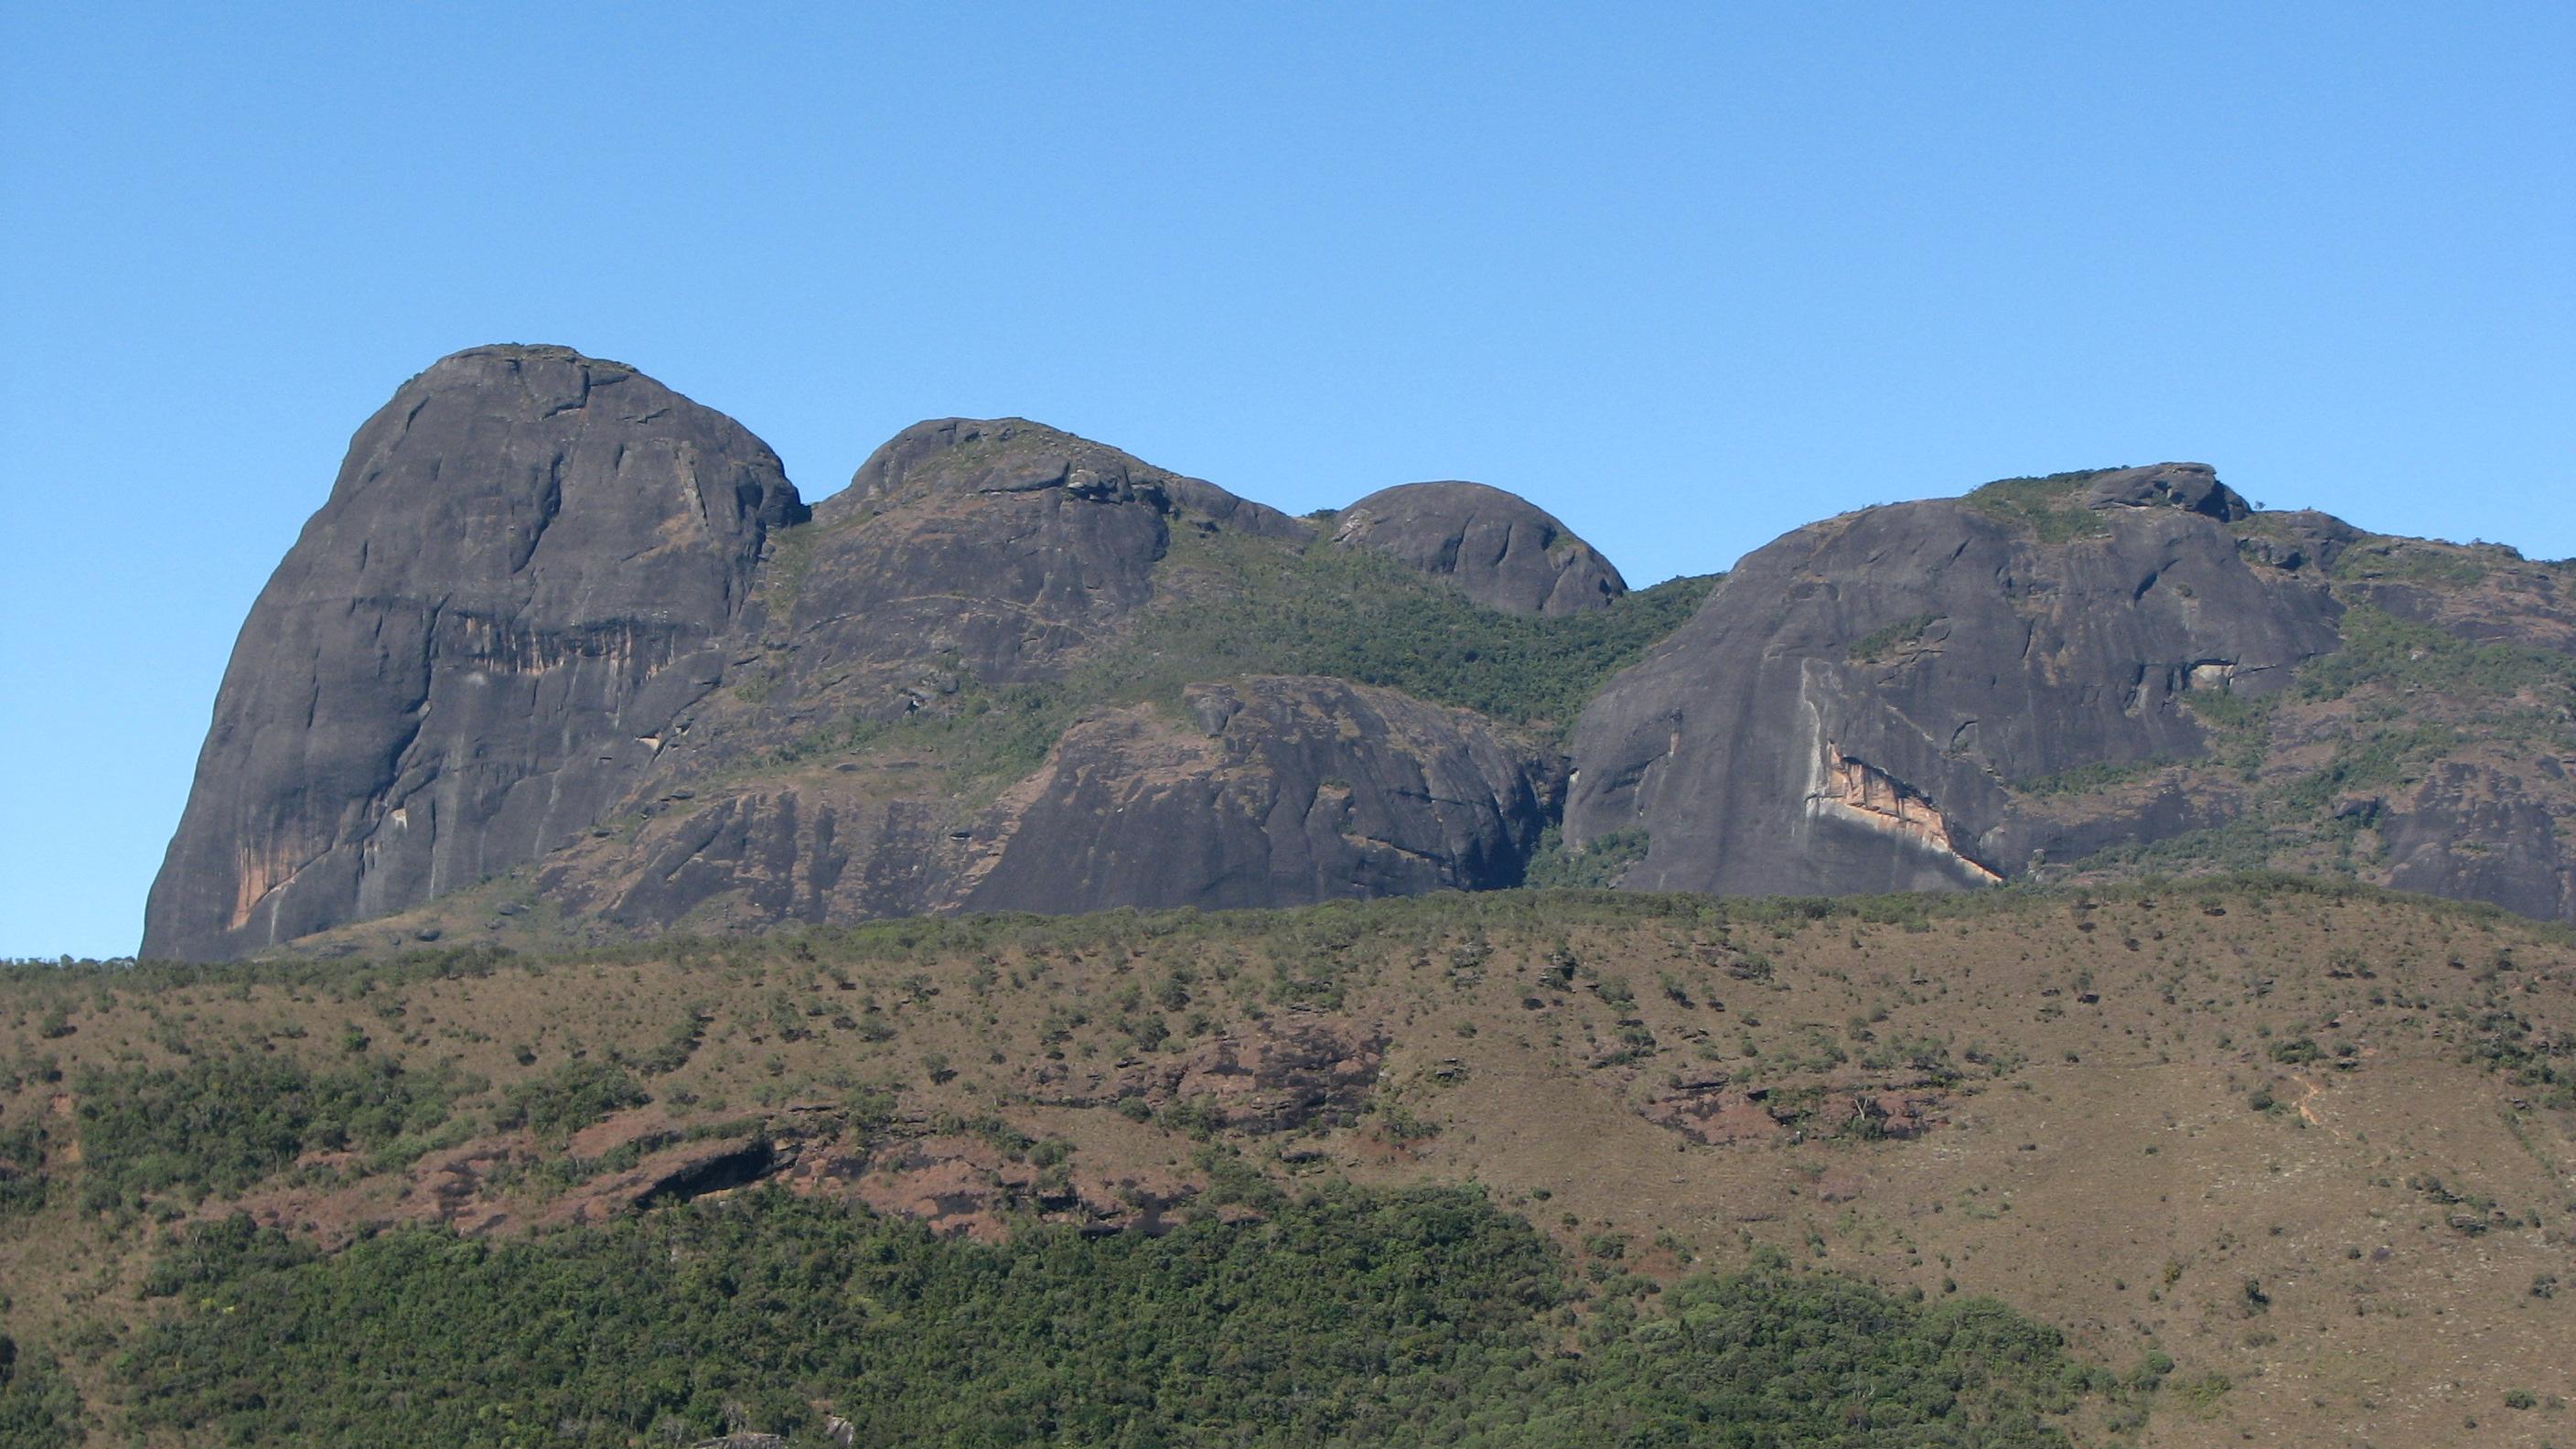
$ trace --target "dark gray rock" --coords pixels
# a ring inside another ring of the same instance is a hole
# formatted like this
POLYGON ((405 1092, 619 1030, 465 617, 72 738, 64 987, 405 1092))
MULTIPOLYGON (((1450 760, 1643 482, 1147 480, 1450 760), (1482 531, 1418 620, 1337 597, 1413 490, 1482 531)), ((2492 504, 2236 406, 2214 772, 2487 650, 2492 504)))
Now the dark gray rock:
POLYGON ((773 452, 737 424, 622 366, 553 347, 501 346, 456 353, 409 382, 356 435, 337 482, 255 603, 227 670, 188 804, 148 903, 144 955, 221 959, 408 906, 532 860, 581 834, 650 767, 677 717, 721 677, 725 636, 748 595, 768 531, 805 515, 773 452))
POLYGON ((1830 893, 1967 886, 2021 873, 2037 852, 2054 858, 2216 823, 2223 810, 2167 791, 2141 793, 2122 814, 2069 820, 2008 789, 2081 766, 2199 758, 2207 742, 2188 702, 2210 692, 2257 695, 2282 687, 2294 665, 2339 646, 2336 603, 2315 571, 2249 560, 2226 523, 2241 507, 2197 464, 2102 474, 2075 495, 2100 523, 2101 535, 2052 544, 1972 500, 1938 500, 1871 509, 1802 528, 1746 558, 1684 628, 1611 683, 1578 722, 1567 827, 1570 840, 1643 827, 1651 845, 1623 885, 1745 894, 1830 893))
POLYGON ((755 777, 702 800, 672 806, 633 840, 593 840, 549 862, 540 878, 541 891, 574 915, 596 916, 617 927, 649 933, 684 925, 706 931, 757 929, 790 921, 841 922, 926 913, 944 907, 961 852, 946 810, 935 801, 885 798, 885 783, 862 776, 790 782, 755 777))
POLYGON ((1174 725, 1138 708, 1080 724, 1064 738, 1045 768, 1007 795, 975 832, 957 900, 968 909, 1054 912, 1120 907, 1248 907, 1517 885, 1558 800, 1560 762, 1510 740, 1480 717, 1337 679, 1264 677, 1233 685, 1194 686, 1187 700, 1198 728, 1174 725))
MULTIPOLYGON (((1260 906, 1517 884, 1562 799, 1569 842, 1642 828, 1651 843, 1623 886, 1765 894, 1966 886, 2262 815, 2277 858, 2564 920, 2576 915, 2576 871, 2557 826, 2576 806, 2569 765, 2529 723, 2567 715, 2563 680, 2527 663, 2450 695, 2401 670, 2283 698, 2227 769, 2205 760, 2214 697, 2271 695, 2301 662, 2338 648, 2342 607, 2372 605, 2467 641, 2576 652, 2576 567, 2527 563, 2509 550, 2367 536, 2320 514, 2257 514, 2196 463, 2012 481, 1968 498, 1879 508, 1805 527, 1747 558, 1697 615, 1584 710, 1568 762, 1477 716, 1337 679, 1269 678, 1188 687, 1179 709, 1115 707, 1073 724, 1025 779, 997 780, 971 722, 1060 718, 1047 690, 1155 612, 1243 589, 1261 558, 1312 544, 1309 525, 1099 444, 1019 419, 929 421, 897 435, 809 520, 771 453, 740 427, 624 368, 551 347, 460 352, 412 381, 358 433, 338 482, 256 604, 226 676, 191 797, 148 908, 145 954, 214 959, 262 950, 519 872, 577 934, 725 931, 947 911, 1260 906), (2326 818, 2306 781, 2371 747, 2402 761, 2326 818), (2370 743, 2397 718, 2440 746, 2370 743), (931 731, 880 728, 919 710, 931 731)), ((1608 562, 1526 501, 1475 484, 1385 489, 1340 514, 1334 542, 1387 553, 1493 607, 1543 615, 1601 606, 1624 589, 1608 562)), ((471 926, 414 916, 383 939, 455 941, 471 926)))
POLYGON ((925 675, 1003 685, 1048 679, 1155 596, 1157 568, 1178 530, 1302 541, 1312 530, 1290 517, 1206 483, 1162 471, 1114 449, 1024 420, 946 420, 919 423, 877 449, 844 492, 825 501, 794 546, 807 551, 796 580, 771 589, 770 637, 785 647, 782 685, 770 708, 784 729, 812 715, 891 714, 916 706, 925 675))
POLYGON ((2170 463, 2147 467, 2109 470, 2094 476, 2080 494, 2083 506, 2097 510, 2116 508, 2175 508, 2229 522, 2249 517, 2253 511, 2243 498, 2219 482, 2211 466, 2197 463, 2170 463))
POLYGON ((1073 726, 1038 770, 985 807, 964 812, 936 798, 884 798, 905 787, 866 770, 751 778, 688 800, 660 802, 635 838, 592 838, 548 862, 539 887, 570 914, 633 930, 743 931, 790 920, 839 922, 966 909, 1060 913, 1125 907, 1245 907, 1515 885, 1562 796, 1562 760, 1512 740, 1480 717, 1334 679, 1260 678, 1188 690, 1189 719, 1174 721, 1145 705, 1114 710, 1073 726))
POLYGON ((2409 796, 2395 802, 2365 801, 2363 808, 2384 840, 2390 886, 2447 897, 2483 901, 2526 915, 2565 921, 2576 915, 2576 864, 2561 841, 2561 815, 2567 809, 2563 789, 2551 789, 2498 769, 2465 762, 2447 762, 2435 767, 2409 796))
POLYGON ((1551 515, 1514 494, 1473 482, 1443 481, 1401 485, 1376 492, 1341 510, 1335 521, 1334 543, 1369 548, 1433 575, 1448 578, 1478 603, 1516 613, 1558 615, 1603 607, 1627 592, 1627 585, 1610 562, 1551 515))

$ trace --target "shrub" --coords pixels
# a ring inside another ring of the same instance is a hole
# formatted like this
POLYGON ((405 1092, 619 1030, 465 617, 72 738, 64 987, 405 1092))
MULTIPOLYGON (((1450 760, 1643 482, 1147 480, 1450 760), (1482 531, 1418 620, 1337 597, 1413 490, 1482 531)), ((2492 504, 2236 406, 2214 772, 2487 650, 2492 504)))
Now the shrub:
POLYGON ((495 1121, 502 1129, 525 1127, 548 1140, 561 1140, 606 1118, 611 1113, 651 1101, 650 1096, 624 1069, 612 1063, 585 1059, 573 1061, 509 1087, 495 1121))
POLYGON ((1642 1299, 1622 1277, 1567 1356, 1552 1312, 1572 1295, 1563 1261, 1532 1227, 1466 1190, 1332 1191, 1289 1202, 1212 1151, 1201 1162, 1266 1216, 1234 1226, 1205 1215, 1162 1237, 1033 1226, 996 1247, 937 1237, 924 1225, 774 1191, 662 1209, 580 1232, 470 1241, 437 1227, 398 1227, 324 1258, 244 1219, 201 1227, 182 1241, 153 1290, 179 1298, 174 1313, 143 1329, 125 1363, 140 1426, 213 1442, 510 1443, 498 1426, 544 1427, 516 1437, 586 1449, 662 1432, 682 1443, 729 1427, 811 1436, 834 1411, 867 1443, 1073 1445, 1480 1443, 1492 1449, 1580 1443, 1869 1445, 1975 1443, 2000 1449, 2065 1443, 2051 1419, 2112 1384, 2067 1356, 2058 1332, 1981 1299, 1921 1305, 1852 1278, 1777 1268, 1683 1281, 1642 1299))
POLYGON ((192 1199, 236 1193, 289 1168, 305 1153, 385 1148, 444 1123, 456 1098, 483 1087, 481 1081, 450 1072, 410 1072, 389 1059, 316 1074, 289 1058, 243 1055, 199 1059, 177 1069, 85 1069, 75 1076, 76 1115, 87 1179, 82 1200, 91 1211, 133 1204, 144 1195, 176 1188, 192 1199))

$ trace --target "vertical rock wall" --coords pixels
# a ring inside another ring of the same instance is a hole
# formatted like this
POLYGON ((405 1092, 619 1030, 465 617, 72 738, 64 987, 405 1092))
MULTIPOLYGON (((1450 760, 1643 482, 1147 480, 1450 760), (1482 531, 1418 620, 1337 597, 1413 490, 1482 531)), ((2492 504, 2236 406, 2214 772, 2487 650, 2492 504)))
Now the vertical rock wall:
POLYGON ((335 486, 254 604, 225 675, 187 808, 149 899, 144 955, 219 959, 356 919, 397 910, 528 861, 586 829, 655 758, 682 712, 721 677, 721 638, 748 595, 767 529, 805 515, 773 452, 739 425, 624 367, 557 348, 489 347, 452 355, 414 379, 358 431, 335 486))

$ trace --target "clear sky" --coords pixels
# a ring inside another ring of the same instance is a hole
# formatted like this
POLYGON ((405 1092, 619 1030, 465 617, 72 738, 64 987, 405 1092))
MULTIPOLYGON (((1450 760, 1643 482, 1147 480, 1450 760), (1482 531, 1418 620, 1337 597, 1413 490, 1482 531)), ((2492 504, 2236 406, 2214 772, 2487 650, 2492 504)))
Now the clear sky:
POLYGON ((810 499, 837 489, 875 443, 922 416, 1025 414, 1299 512, 1410 479, 1465 476, 1517 490, 1560 515, 1641 582, 1714 569, 1813 516, 2024 473, 2175 458, 2207 460, 2252 499, 2326 508, 2368 528, 2576 550, 2576 10, 2563 4, 1095 5, 39 5, 0 5, 0 497, 0 956, 128 953, 241 616, 333 476, 350 432, 406 378, 449 350, 492 341, 558 342, 635 364, 762 434, 810 499))

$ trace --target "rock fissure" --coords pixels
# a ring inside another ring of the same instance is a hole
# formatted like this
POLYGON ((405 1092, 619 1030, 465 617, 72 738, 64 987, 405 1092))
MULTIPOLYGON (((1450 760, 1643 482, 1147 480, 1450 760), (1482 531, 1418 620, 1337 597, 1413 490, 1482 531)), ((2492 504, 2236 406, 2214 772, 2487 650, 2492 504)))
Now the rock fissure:
POLYGON ((1912 787, 1866 761, 1850 756, 1828 741, 1825 748, 1823 786, 1809 797, 1820 811, 1917 844, 1959 863, 1988 884, 2001 881, 2002 875, 1967 855, 1954 841, 1948 819, 1935 804, 1912 787))

